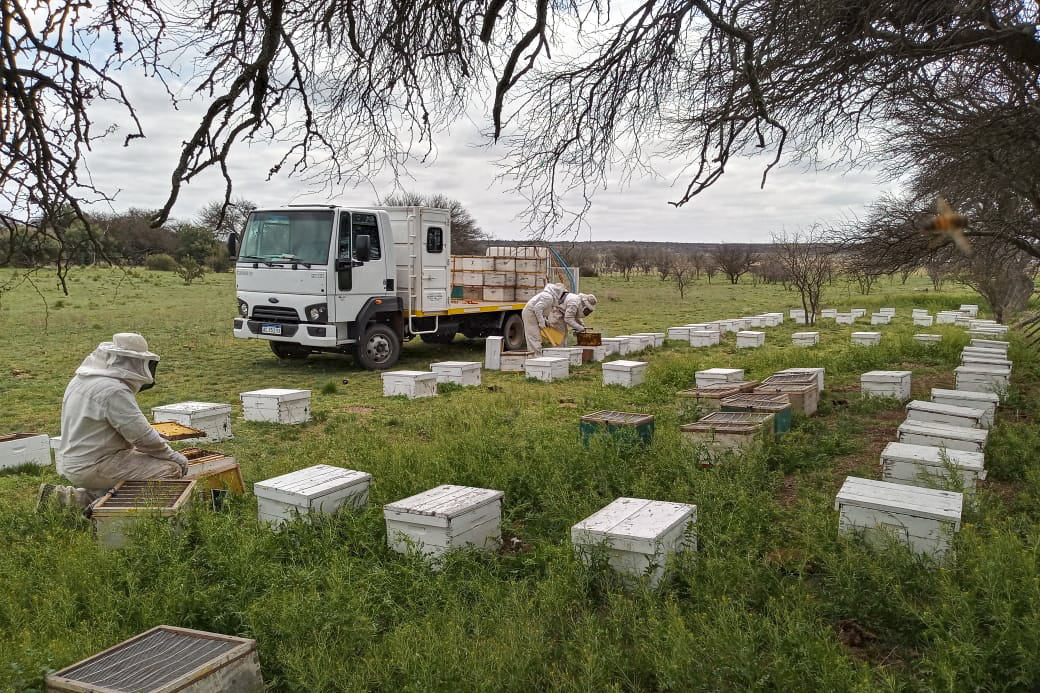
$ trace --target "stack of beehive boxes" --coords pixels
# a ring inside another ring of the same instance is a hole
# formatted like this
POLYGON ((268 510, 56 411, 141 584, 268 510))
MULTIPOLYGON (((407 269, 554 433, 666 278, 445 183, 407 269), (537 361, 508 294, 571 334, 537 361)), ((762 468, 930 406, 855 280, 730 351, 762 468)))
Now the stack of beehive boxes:
POLYGON ((527 301, 543 288, 547 281, 548 273, 548 257, 489 256, 452 256, 452 279, 453 297, 476 301, 527 301))

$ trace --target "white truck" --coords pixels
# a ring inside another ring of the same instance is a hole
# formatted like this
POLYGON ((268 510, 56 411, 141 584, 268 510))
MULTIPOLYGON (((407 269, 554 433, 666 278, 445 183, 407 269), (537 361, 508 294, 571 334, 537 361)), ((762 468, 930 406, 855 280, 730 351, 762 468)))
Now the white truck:
POLYGON ((521 311, 527 299, 549 281, 564 281, 569 290, 577 290, 576 274, 560 263, 554 267, 547 248, 489 248, 489 256, 451 256, 449 211, 424 207, 344 207, 332 205, 302 205, 252 211, 247 220, 235 266, 239 317, 234 320, 235 337, 268 340, 276 357, 297 360, 317 352, 351 353, 360 367, 377 370, 391 368, 399 359, 403 342, 418 335, 426 342, 447 343, 460 333, 469 338, 503 335, 506 351, 525 348, 521 311))

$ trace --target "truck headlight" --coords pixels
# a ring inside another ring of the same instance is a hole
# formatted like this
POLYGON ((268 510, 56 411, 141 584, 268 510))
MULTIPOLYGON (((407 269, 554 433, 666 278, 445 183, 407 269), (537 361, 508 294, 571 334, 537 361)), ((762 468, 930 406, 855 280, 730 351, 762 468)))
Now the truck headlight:
POLYGON ((246 302, 240 299, 238 301, 238 311, 241 317, 245 318, 248 317, 248 306, 246 302))
POLYGON ((305 309, 306 316, 309 322, 316 323, 323 323, 327 322, 327 305, 323 303, 309 306, 305 309))

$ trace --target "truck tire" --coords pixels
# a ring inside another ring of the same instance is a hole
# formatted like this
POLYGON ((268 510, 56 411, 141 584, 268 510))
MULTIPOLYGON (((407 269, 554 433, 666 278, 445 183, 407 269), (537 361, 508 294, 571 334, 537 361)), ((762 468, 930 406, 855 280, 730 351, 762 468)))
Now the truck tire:
POLYGON ((310 350, 298 344, 286 342, 269 341, 270 349, 279 359, 288 360, 302 360, 307 358, 310 354, 310 350))
POLYGON ((389 325, 378 323, 368 326, 354 347, 354 357, 357 364, 368 370, 383 370, 391 368, 398 362, 401 352, 401 342, 399 336, 389 325))
POLYGON ((523 321, 520 313, 511 313, 505 320, 502 327, 503 345, 505 351, 521 351, 526 349, 526 344, 523 321))

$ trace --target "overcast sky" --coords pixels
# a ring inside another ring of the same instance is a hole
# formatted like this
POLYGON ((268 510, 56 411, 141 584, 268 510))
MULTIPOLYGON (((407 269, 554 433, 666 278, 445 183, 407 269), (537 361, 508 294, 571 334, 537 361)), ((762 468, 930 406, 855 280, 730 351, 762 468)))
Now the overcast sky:
MULTIPOLYGON (((639 240, 693 242, 769 242, 771 231, 797 229, 858 214, 886 188, 870 171, 836 171, 808 172, 793 166, 773 170, 764 189, 758 188, 764 161, 733 160, 720 181, 680 209, 667 204, 678 197, 687 182, 653 178, 632 181, 624 188, 613 187, 596 194, 586 228, 575 240, 639 240)), ((95 183, 105 190, 119 190, 113 208, 120 212, 130 207, 159 208, 165 201, 180 145, 198 123, 200 105, 188 103, 174 111, 163 91, 142 79, 130 78, 125 82, 138 111, 147 138, 123 147, 120 133, 97 145, 88 160, 95 183)), ((495 182, 497 153, 482 147, 478 125, 461 120, 453 130, 438 137, 437 157, 429 164, 410 166, 411 179, 396 180, 401 189, 425 193, 440 193, 462 200, 488 234, 499 239, 522 239, 529 233, 517 218, 525 204, 506 184, 495 182)), ((315 197, 306 182, 281 175, 266 182, 267 170, 278 160, 277 150, 240 144, 232 159, 233 195, 266 206, 305 202, 330 202, 328 192, 315 197)), ((189 221, 205 203, 223 198, 223 179, 214 171, 183 188, 172 216, 189 221)), ((378 196, 393 192, 394 178, 386 178, 366 187, 344 190, 334 198, 345 205, 372 205, 378 196)), ((120 113, 99 108, 95 122, 123 119, 120 113)))

